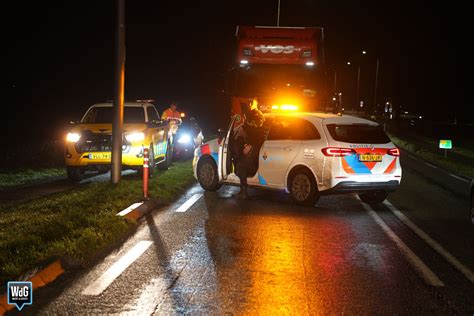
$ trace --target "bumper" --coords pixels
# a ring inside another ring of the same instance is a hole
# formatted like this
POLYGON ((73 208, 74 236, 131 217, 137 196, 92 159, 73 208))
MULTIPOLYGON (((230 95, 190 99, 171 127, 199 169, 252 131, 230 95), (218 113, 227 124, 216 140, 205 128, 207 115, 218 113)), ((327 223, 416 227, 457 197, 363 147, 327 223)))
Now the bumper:
MULTIPOLYGON (((78 166, 83 167, 105 165, 111 165, 111 158, 91 159, 92 155, 97 153, 95 152, 89 152, 77 153, 73 146, 67 145, 65 151, 65 162, 66 166, 78 166)), ((143 146, 136 146, 131 147, 129 152, 122 152, 122 164, 127 167, 137 168, 143 166, 143 146)), ((100 152, 100 154, 108 154, 110 158, 110 152, 100 152)))
POLYGON ((399 187, 400 183, 397 179, 384 182, 366 182, 346 181, 340 182, 332 188, 328 190, 320 192, 324 195, 343 193, 360 193, 370 191, 380 191, 393 192, 399 187))

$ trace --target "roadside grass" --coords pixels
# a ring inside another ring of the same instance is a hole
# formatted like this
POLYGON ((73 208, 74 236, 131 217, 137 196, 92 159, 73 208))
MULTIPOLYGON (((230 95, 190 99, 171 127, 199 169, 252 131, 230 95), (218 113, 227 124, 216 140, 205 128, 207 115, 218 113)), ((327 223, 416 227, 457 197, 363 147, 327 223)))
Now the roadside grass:
POLYGON ((423 159, 450 171, 456 174, 465 176, 469 178, 474 178, 474 158, 469 157, 471 154, 469 149, 464 150, 464 155, 468 158, 461 160, 451 157, 448 151, 447 159, 441 150, 436 151, 432 150, 428 147, 401 136, 388 132, 389 137, 395 145, 423 159), (472 162, 468 161, 472 159, 472 162))
MULTIPOLYGON (((100 252, 106 250, 108 246, 122 239, 132 229, 137 226, 136 222, 125 219, 115 214, 140 199, 142 195, 142 182, 140 176, 135 175, 123 178, 117 186, 103 182, 84 185, 70 191, 64 192, 13 206, 0 206, 0 285, 9 280, 13 280, 50 258, 63 257, 73 263, 82 265, 86 264, 100 252)), ((194 182, 191 163, 189 161, 176 163, 167 171, 155 173, 149 184, 151 197, 158 197, 162 203, 168 204, 186 190, 188 186, 194 182)))
POLYGON ((5 188, 16 186, 41 182, 57 178, 66 176, 66 172, 65 168, 42 168, 38 169, 34 168, 22 168, 20 169, 0 169, 0 189, 5 188))

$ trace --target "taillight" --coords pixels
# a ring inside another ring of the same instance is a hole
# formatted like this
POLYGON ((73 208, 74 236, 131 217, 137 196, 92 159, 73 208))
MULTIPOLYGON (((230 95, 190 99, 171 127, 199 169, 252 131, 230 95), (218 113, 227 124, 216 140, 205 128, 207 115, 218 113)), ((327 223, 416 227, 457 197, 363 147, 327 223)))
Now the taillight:
POLYGON ((400 156, 400 152, 398 148, 391 148, 393 149, 389 149, 387 152, 388 155, 399 157, 400 156))
POLYGON ((322 153, 326 156, 336 157, 340 157, 347 156, 355 154, 355 152, 353 149, 347 148, 331 147, 327 147, 322 149, 322 153))

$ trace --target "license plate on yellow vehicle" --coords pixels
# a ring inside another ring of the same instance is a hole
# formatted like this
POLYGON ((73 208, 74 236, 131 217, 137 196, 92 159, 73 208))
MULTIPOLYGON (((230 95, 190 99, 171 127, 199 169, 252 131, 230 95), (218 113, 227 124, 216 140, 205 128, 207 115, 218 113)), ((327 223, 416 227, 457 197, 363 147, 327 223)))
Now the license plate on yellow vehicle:
POLYGON ((111 159, 111 153, 91 153, 93 154, 89 154, 89 159, 94 160, 100 160, 111 159))
POLYGON ((359 155, 359 161, 364 162, 381 162, 382 160, 382 155, 378 154, 363 154, 359 155))

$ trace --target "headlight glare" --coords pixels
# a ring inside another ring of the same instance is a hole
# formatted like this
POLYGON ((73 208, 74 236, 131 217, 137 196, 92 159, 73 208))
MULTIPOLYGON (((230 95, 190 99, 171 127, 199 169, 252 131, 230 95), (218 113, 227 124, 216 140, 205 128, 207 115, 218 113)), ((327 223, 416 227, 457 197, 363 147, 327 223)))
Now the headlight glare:
POLYGON ((178 139, 178 143, 182 144, 189 143, 191 141, 191 137, 187 134, 182 134, 184 135, 180 135, 178 139))
POLYGON ((80 134, 76 133, 68 133, 66 137, 66 141, 69 142, 75 143, 78 142, 81 136, 80 134))
POLYGON ((134 132, 136 133, 131 133, 125 136, 126 140, 130 142, 133 142, 140 141, 144 140, 145 136, 146 135, 142 132, 134 132))

